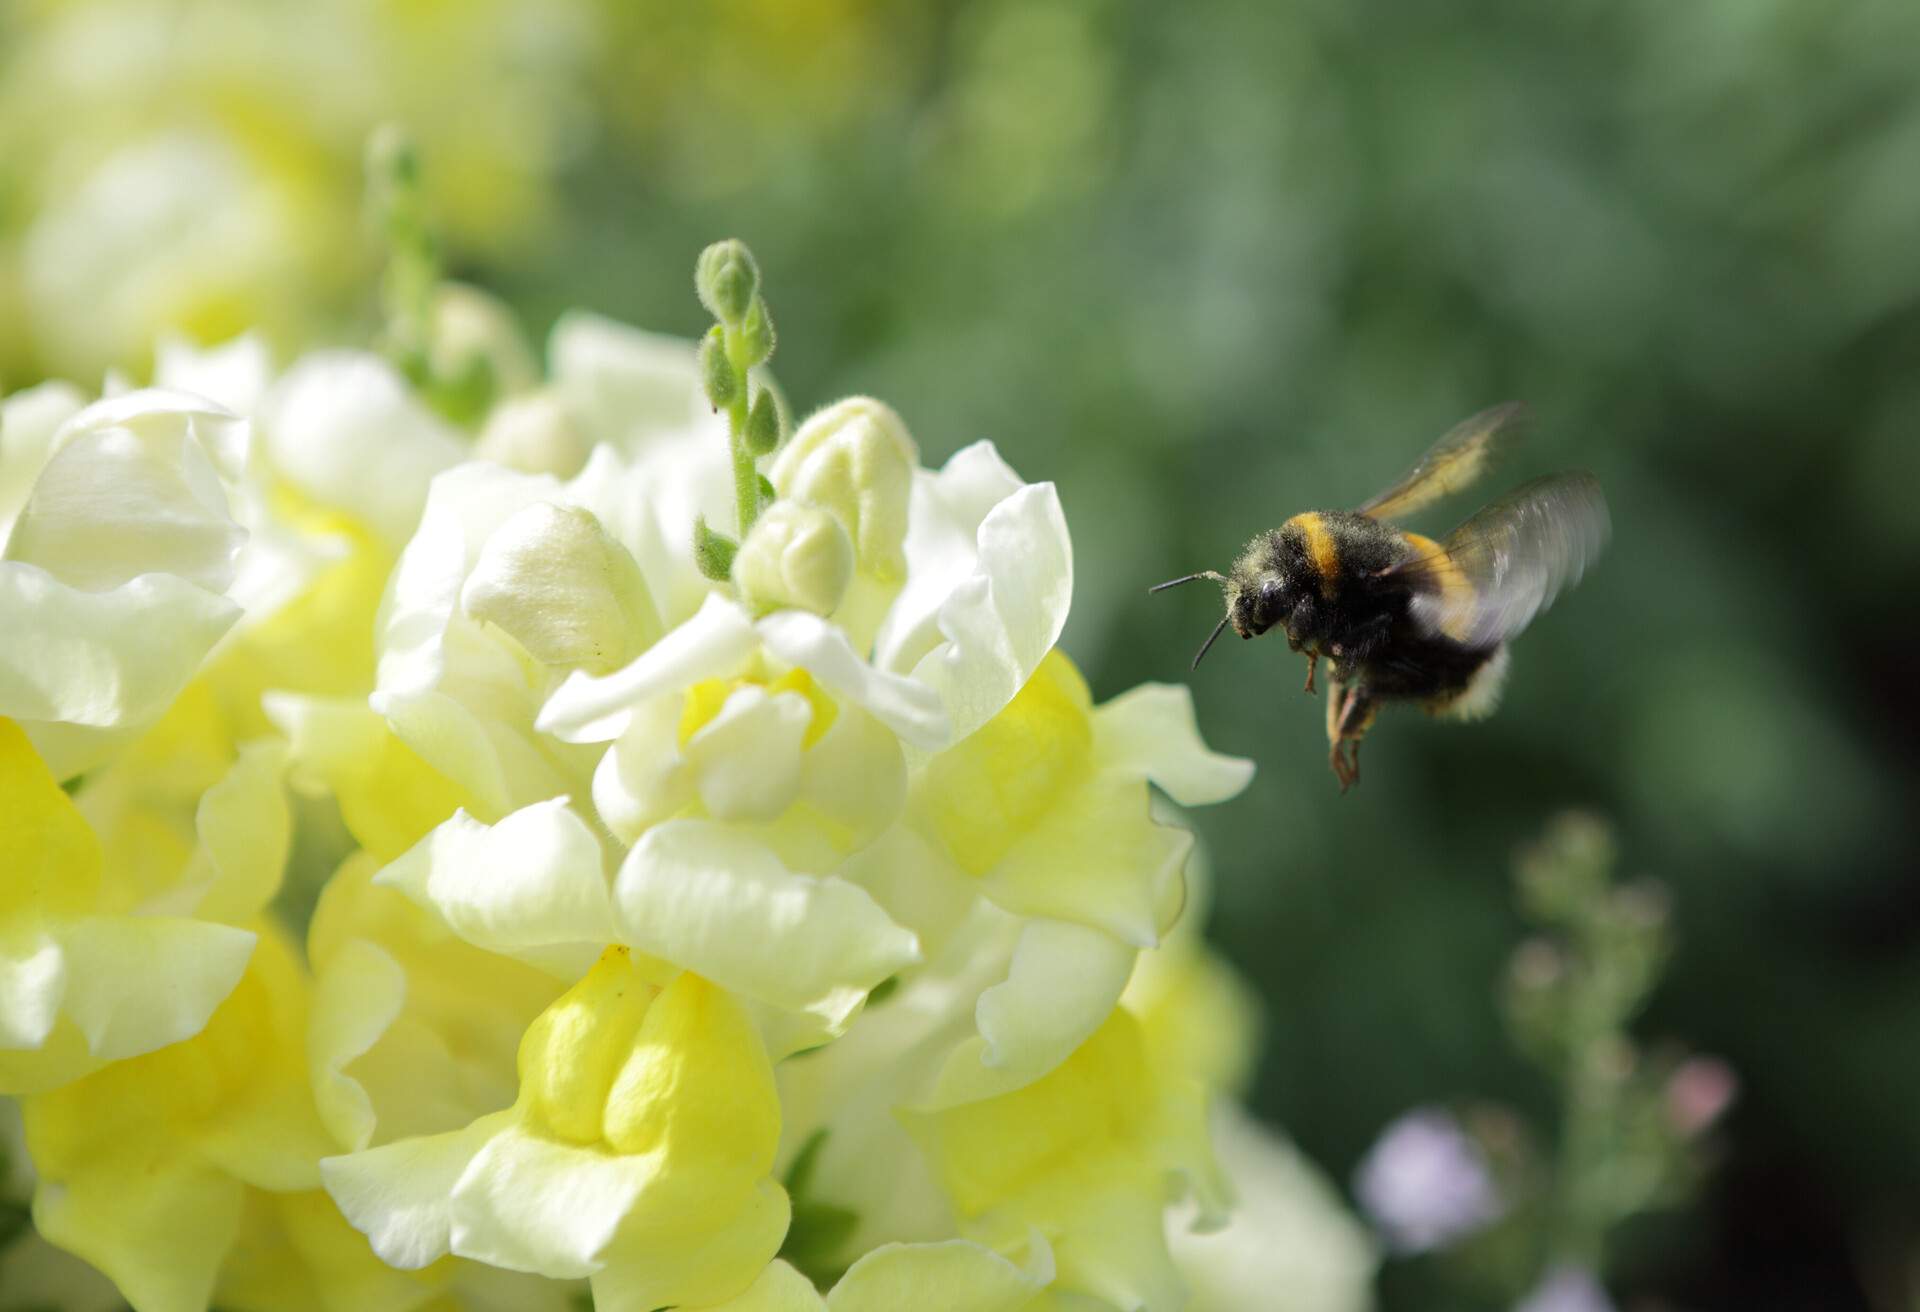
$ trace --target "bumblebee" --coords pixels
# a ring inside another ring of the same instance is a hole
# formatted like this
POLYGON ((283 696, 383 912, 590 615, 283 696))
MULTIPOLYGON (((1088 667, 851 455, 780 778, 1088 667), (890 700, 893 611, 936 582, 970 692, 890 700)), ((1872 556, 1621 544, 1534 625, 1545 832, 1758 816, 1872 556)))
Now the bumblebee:
POLYGON ((1206 578, 1224 589, 1225 613, 1193 660, 1194 668, 1229 624, 1245 640, 1280 628, 1291 650, 1307 656, 1306 693, 1313 693, 1319 660, 1329 662, 1326 726, 1330 766, 1343 792, 1358 781, 1360 744, 1384 702, 1413 702, 1434 715, 1479 719, 1496 707, 1509 666, 1508 643, 1594 560, 1610 534, 1607 509, 1597 482, 1589 472, 1565 472, 1533 480, 1481 510, 1439 541, 1400 529, 1396 521, 1474 483, 1516 432, 1526 410, 1516 402, 1476 414, 1447 433, 1397 483, 1352 511, 1309 511, 1251 539, 1227 575, 1205 570, 1155 586, 1153 592, 1206 578))

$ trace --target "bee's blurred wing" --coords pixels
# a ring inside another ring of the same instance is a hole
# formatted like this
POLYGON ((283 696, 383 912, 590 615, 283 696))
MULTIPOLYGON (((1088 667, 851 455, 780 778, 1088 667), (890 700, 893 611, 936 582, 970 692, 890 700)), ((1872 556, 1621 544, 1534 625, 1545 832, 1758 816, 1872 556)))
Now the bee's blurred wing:
POLYGON ((1575 472, 1552 475, 1526 484, 1466 520, 1435 549, 1420 551, 1384 573, 1414 585, 1413 615, 1430 630, 1475 648, 1491 647, 1516 635, 1565 588, 1576 582, 1601 551, 1611 533, 1608 511, 1597 480, 1589 473, 1575 472))
POLYGON ((1485 472, 1495 454, 1515 436, 1527 413, 1524 403, 1510 402, 1479 413, 1454 427, 1434 444, 1402 479, 1358 508, 1359 513, 1386 520, 1399 518, 1469 486, 1485 472))

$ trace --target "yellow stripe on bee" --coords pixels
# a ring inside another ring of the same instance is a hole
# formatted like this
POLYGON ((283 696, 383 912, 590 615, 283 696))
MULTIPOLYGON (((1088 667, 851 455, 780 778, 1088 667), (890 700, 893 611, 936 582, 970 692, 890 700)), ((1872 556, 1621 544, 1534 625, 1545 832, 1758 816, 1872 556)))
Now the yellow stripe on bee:
POLYGON ((1422 535, 1403 531, 1402 539, 1425 564, 1425 571, 1438 585, 1441 620, 1440 629, 1444 635, 1457 641, 1465 641, 1471 627, 1476 590, 1459 566, 1439 543, 1422 535))
POLYGON ((1304 537, 1307 553, 1318 575, 1323 596, 1331 597, 1334 590, 1338 568, 1338 555, 1337 546, 1321 515, 1316 512, 1307 512, 1295 516, 1292 522, 1299 527, 1304 537))

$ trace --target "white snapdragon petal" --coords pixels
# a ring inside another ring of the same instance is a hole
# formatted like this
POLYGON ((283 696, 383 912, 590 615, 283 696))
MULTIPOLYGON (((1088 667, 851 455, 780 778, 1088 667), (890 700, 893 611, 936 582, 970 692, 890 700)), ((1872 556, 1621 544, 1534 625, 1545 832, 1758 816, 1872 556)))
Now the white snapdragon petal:
POLYGON ((595 771, 592 792, 595 809, 611 833, 629 846, 646 827, 672 816, 693 800, 694 788, 677 740, 681 709, 676 697, 664 696, 648 700, 633 708, 628 728, 603 755, 595 771))
POLYGON ((1030 1083, 1058 1065, 1107 1020, 1126 987, 1138 950, 1101 930, 1061 921, 1033 920, 1022 929, 1005 981, 981 992, 974 1011, 981 1035, 958 1046, 945 1067, 931 1106, 949 1106, 996 1096, 1030 1083))
POLYGON ((243 923, 261 911, 279 890, 291 843, 292 819, 282 784, 287 760, 286 744, 269 740, 245 744, 228 772, 203 794, 196 808, 195 829, 199 842, 171 898, 148 909, 171 909, 174 897, 181 902, 179 910, 206 920, 243 923))
POLYGON ((514 638, 537 660, 548 665, 577 665, 600 674, 624 664, 634 650, 650 645, 656 637, 652 602, 633 556, 609 536, 589 511, 542 501, 520 510, 489 536, 461 589, 460 604, 470 618, 494 624, 514 638))
POLYGON ((324 1125, 340 1145, 354 1152, 369 1145, 379 1119, 365 1085, 345 1073, 345 1067, 370 1050, 398 1017, 405 1002, 407 983, 404 969, 382 948, 364 939, 349 939, 317 970, 307 1037, 307 1053, 317 1110, 324 1125))
POLYGON ((1072 598, 1072 543, 1052 484, 1022 485, 987 442, 958 452, 939 475, 922 475, 915 485, 914 508, 907 539, 909 581, 876 639, 877 662, 887 670, 908 671, 935 690, 948 710, 954 741, 963 739, 998 712, 1021 688, 1060 636, 1072 598))
POLYGON ((563 797, 526 807, 487 827, 460 811, 374 877, 374 883, 398 888, 416 903, 436 911, 459 937, 477 947, 530 961, 564 975, 582 974, 606 943, 615 939, 612 905, 599 842, 563 797))
POLYGON ((13 523, 49 455, 55 433, 87 404, 83 394, 70 384, 55 381, 44 383, 0 399, 0 548, 4 548, 13 523))
POLYGON ((708 412, 703 399, 700 424, 682 431, 649 435, 640 451, 628 458, 609 445, 596 446, 583 470, 566 485, 569 500, 593 512, 613 537, 627 547, 641 568, 665 630, 697 613, 714 588, 699 570, 693 554, 694 525, 700 516, 717 529, 727 529, 735 518, 726 421, 708 412))
POLYGON ((1240 794, 1254 775, 1254 762, 1210 751, 1199 735, 1190 689, 1183 685, 1143 684, 1105 703, 1094 711, 1095 754, 1108 768, 1149 778, 1183 807, 1220 803, 1240 794))
POLYGON ((57 777, 66 778, 92 766, 164 711, 241 612, 233 602, 185 580, 162 574, 142 575, 109 592, 87 592, 67 586, 39 567, 0 561, 0 613, 10 617, 0 628, 0 714, 19 721, 57 777))
POLYGON ((273 466, 310 499, 346 510, 393 544, 406 541, 418 522, 433 476, 467 458, 468 448, 458 433, 420 402, 401 375, 376 355, 334 350, 306 356, 270 391, 261 406, 261 422, 273 466))
POLYGON ((805 697, 789 692, 770 694, 763 688, 747 684, 733 691, 716 716, 689 739, 683 751, 687 772, 708 812, 719 821, 771 820, 787 809, 801 787, 803 742, 814 717, 812 707, 805 697))
POLYGON ((1278 1312, 1364 1312, 1373 1306, 1372 1284, 1379 1257, 1364 1228, 1345 1209, 1335 1188, 1296 1150, 1237 1107, 1224 1102, 1217 1106, 1213 1122, 1215 1143, 1236 1195, 1236 1207, 1228 1226, 1207 1234, 1195 1230, 1193 1205, 1182 1205, 1168 1220, 1168 1242, 1175 1260, 1193 1289, 1196 1312, 1233 1312, 1254 1306, 1278 1312))
POLYGON ((111 590, 142 574, 165 572, 220 594, 231 584, 246 534, 231 513, 221 479, 240 475, 245 463, 246 423, 209 402, 175 393, 144 391, 96 403, 69 420, 55 436, 52 451, 14 525, 7 545, 7 559, 40 566, 74 588, 97 592, 111 590))
POLYGON ((480 1118, 459 1131, 409 1139, 347 1155, 324 1158, 319 1162, 323 1185, 349 1223, 366 1235, 375 1253, 387 1264, 406 1271, 424 1267, 449 1254, 454 1226, 452 1196, 456 1185, 487 1141, 512 1123, 514 1113, 510 1110, 480 1118))
POLYGON ((882 1245, 859 1258, 833 1287, 826 1300, 827 1312, 889 1312, 910 1307, 919 1312, 1019 1312, 1053 1281, 1055 1273, 1053 1254, 1043 1237, 1034 1231, 1030 1238, 1031 1255, 1025 1268, 980 1244, 958 1239, 934 1243, 882 1245))
POLYGON ((653 698, 684 689, 706 678, 731 676, 743 670, 758 643, 755 627, 738 605, 717 593, 711 594, 696 615, 667 634, 620 671, 600 677, 575 670, 547 700, 536 721, 536 729, 574 743, 607 741, 620 737, 631 723, 635 707, 653 698))
POLYGON ((459 614, 460 593, 492 533, 514 515, 539 502, 564 500, 561 485, 551 477, 527 475, 481 462, 459 466, 432 480, 419 521, 396 566, 376 624, 379 658, 377 684, 381 690, 402 695, 436 688, 446 670, 449 628, 459 614))
POLYGON ((559 397, 546 391, 512 398, 495 407, 487 419, 473 451, 477 458, 529 473, 545 473, 568 479, 582 470, 590 454, 588 443, 559 397))
POLYGON ((774 855, 750 838, 713 822, 674 819, 646 831, 624 861, 614 886, 623 942, 679 965, 753 1000, 818 1017, 831 1033, 844 1026, 871 988, 919 958, 915 935, 895 924, 865 891, 837 877, 818 878, 789 872, 774 855))
POLYGON ((918 682, 874 668, 855 653, 843 630, 813 614, 786 610, 763 618, 755 625, 768 650, 785 661, 806 670, 821 685, 846 700, 859 705, 909 743, 926 750, 937 750, 948 742, 950 723, 938 697, 918 682))
POLYGON ((79 1026, 93 1055, 109 1062, 137 1055, 192 1037, 241 980, 258 938, 253 932, 196 920, 156 916, 102 916, 82 918, 69 924, 60 934, 66 959, 65 1010, 79 1026))
POLYGON ((169 332, 161 337, 156 347, 154 381, 156 386, 206 397, 240 416, 255 413, 272 379, 272 359, 264 337, 250 332, 213 347, 204 347, 169 332))
POLYGON ((454 1252, 509 1269, 538 1272, 553 1278, 587 1277, 601 1268, 600 1256, 654 1175, 656 1167, 644 1157, 608 1153, 596 1147, 576 1146, 529 1134, 511 1126, 490 1139, 470 1163, 452 1191, 454 1252), (558 1179, 567 1181, 565 1191, 552 1187, 558 1179))
POLYGON ((988 442, 982 441, 958 451, 940 471, 916 471, 905 548, 908 560, 908 579, 877 636, 875 647, 876 662, 889 669, 908 670, 943 640, 937 617, 955 588, 975 572, 978 561, 977 530, 991 509, 1025 485, 988 442))
POLYGON ((593 314, 574 311, 561 316, 549 338, 550 372, 560 393, 592 443, 632 450, 654 433, 679 431, 712 417, 700 393, 693 345, 683 339, 650 333, 593 314))
POLYGON ((467 791, 480 804, 495 814, 511 810, 515 798, 552 796, 565 789, 565 782, 553 773, 551 766, 500 722, 479 717, 466 703, 438 691, 401 696, 377 691, 368 698, 368 704, 423 761, 467 791))
POLYGON ((42 936, 29 942, 0 948, 0 1050, 33 1050, 42 1047, 54 1028, 65 992, 66 958, 58 943, 42 936))
POLYGON ((1003 907, 1020 914, 1069 920, 1099 928, 1137 947, 1153 947, 1177 917, 1182 897, 1182 874, 1194 840, 1190 831, 1152 823, 1139 783, 1111 778, 1090 782, 1078 807, 1048 814, 981 878, 984 890, 1003 907), (1115 879, 1115 872, 1137 872, 1115 879))

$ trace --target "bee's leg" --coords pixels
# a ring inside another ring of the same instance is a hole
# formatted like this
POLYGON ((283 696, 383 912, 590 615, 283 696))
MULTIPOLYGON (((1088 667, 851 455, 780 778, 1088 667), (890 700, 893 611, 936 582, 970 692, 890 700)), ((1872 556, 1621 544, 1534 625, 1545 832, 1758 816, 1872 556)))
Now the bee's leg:
POLYGON ((1377 714, 1378 703, 1356 684, 1347 688, 1337 700, 1330 698, 1329 713, 1330 766, 1344 792, 1359 780, 1358 756, 1361 743, 1377 714))
POLYGON ((1315 676, 1319 656, 1317 652, 1307 648, 1306 653, 1309 662, 1307 675, 1303 690, 1307 695, 1316 693, 1315 676))

